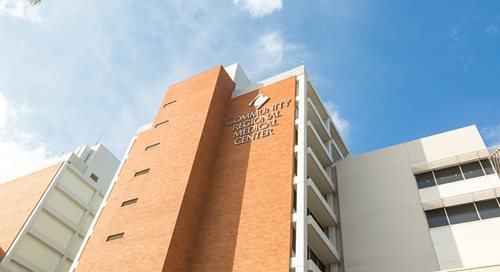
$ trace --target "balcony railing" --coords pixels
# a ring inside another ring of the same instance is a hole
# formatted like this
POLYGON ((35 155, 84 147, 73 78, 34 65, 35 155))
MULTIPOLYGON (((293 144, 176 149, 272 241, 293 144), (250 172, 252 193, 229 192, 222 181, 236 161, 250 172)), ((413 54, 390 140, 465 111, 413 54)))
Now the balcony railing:
POLYGON ((326 226, 331 226, 337 224, 337 218, 334 213, 327 201, 324 197, 311 179, 308 179, 307 183, 308 187, 307 200, 308 198, 308 206, 315 215, 321 225, 326 226))
POLYGON ((500 177, 500 147, 496 147, 498 148, 490 155, 490 160, 498 176, 500 177))
POLYGON ((311 148, 307 148, 307 173, 308 177, 312 179, 315 183, 315 184, 322 193, 322 194, 326 194, 333 193, 335 190, 334 186, 330 177, 326 172, 321 163, 311 148))
POLYGON ((307 116, 308 120, 312 122, 316 129, 323 142, 327 141, 331 138, 329 134, 328 130, 325 124, 321 118, 314 104, 310 98, 308 98, 307 101, 307 116))
POLYGON ((328 149, 326 147, 320 137, 317 131, 313 125, 312 122, 308 121, 307 124, 307 134, 308 146, 312 148, 320 161, 323 167, 329 166, 329 165, 333 164, 333 161, 328 149))
POLYGON ((316 253, 318 257, 323 263, 327 265, 329 264, 338 263, 340 259, 340 256, 337 250, 322 230, 316 221, 309 215, 307 218, 308 230, 307 228, 308 240, 308 244, 316 253))

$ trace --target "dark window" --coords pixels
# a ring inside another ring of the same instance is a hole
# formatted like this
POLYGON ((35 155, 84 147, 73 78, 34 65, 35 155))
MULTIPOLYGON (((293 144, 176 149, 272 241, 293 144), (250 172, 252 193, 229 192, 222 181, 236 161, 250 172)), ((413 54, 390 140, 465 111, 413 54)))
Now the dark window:
POLYGON ((124 234, 123 232, 121 233, 115 234, 107 237, 106 241, 110 241, 119 239, 123 238, 124 234))
POLYGON ((293 172, 294 176, 297 176, 297 159, 294 155, 293 166, 293 172))
POLYGON ((125 206, 137 203, 138 199, 139 198, 134 198, 136 199, 133 199, 122 202, 121 206, 123 206, 121 207, 125 206))
POLYGON ((434 172, 436 179, 438 185, 439 183, 439 185, 457 181, 462 180, 463 180, 463 177, 460 170, 458 166, 437 170, 435 170, 434 172))
POLYGON ((98 176, 97 176, 93 173, 91 173, 90 178, 96 182, 98 181, 98 176))
POLYGON ((326 267, 325 266, 317 256, 312 249, 308 248, 308 252, 309 258, 320 270, 320 271, 324 272, 326 271, 326 267))
POLYGON ((168 120, 161 122, 156 124, 155 127, 156 128, 160 127, 160 126, 164 125, 170 121, 168 120))
POLYGON ((473 203, 466 203, 468 204, 456 205, 458 206, 447 207, 446 210, 447 213, 449 218, 450 224, 456 224, 479 220, 479 218, 477 212, 473 203))
POLYGON ((463 164, 461 165, 462 171, 466 179, 482 176, 484 175, 483 171, 479 162, 478 161, 474 161, 466 164, 463 164))
POLYGON ((294 189, 293 192, 293 206, 295 210, 296 212, 297 210, 297 193, 294 189))
POLYGON ((176 102, 176 100, 174 100, 172 101, 167 103, 163 105, 163 109, 164 108, 176 102))
POLYGON ((438 227, 443 226, 449 225, 446 216, 446 214, 443 208, 442 208, 430 210, 425 211, 429 227, 430 228, 438 227))
POLYGON ((500 207, 496 199, 491 199, 487 200, 475 202, 478 210, 481 217, 481 219, 486 219, 496 217, 500 217, 500 207))
POLYGON ((150 169, 149 168, 144 170, 139 171, 134 174, 134 177, 146 174, 148 173, 150 169))
POLYGON ((309 208, 307 211, 307 214, 311 216, 318 225, 323 231, 328 238, 328 227, 324 227, 318 220, 309 208))
POLYGON ((494 174, 495 172, 489 160, 490 159, 485 159, 481 160, 481 163, 483 167, 486 174, 487 175, 494 174))
POLYGON ((295 133, 294 135, 295 145, 299 144, 298 143, 298 130, 296 126, 294 131, 295 133))
POLYGON ((421 189, 434 186, 436 185, 434 177, 432 172, 424 172, 426 173, 422 173, 415 175, 417 181, 417 185, 419 189, 421 189))
POLYGON ((145 150, 146 151, 159 146, 160 144, 161 143, 157 143, 146 147, 145 150))
POLYGON ((319 260, 319 259, 318 257, 318 262, 316 264, 318 267, 320 271, 325 272, 326 270, 326 268, 324 264, 319 260))

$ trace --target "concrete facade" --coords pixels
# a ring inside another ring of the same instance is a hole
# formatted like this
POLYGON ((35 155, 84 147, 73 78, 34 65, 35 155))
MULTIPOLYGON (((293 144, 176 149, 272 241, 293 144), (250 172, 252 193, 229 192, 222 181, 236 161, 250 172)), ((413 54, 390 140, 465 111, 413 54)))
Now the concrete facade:
POLYGON ((302 65, 253 84, 238 63, 227 67, 219 66, 170 86, 152 123, 138 129, 121 164, 101 146, 80 148, 64 162, 0 186, 0 215, 11 220, 0 225, 0 270, 21 271, 233 271, 352 272, 500 271, 500 149, 486 147, 476 127, 470 126, 355 156, 351 156, 336 126, 302 65))
POLYGON ((479 168, 481 174, 476 177, 467 178, 464 167, 470 163, 486 166, 479 160, 488 160, 490 155, 476 127, 471 126, 459 129, 348 158, 338 163, 338 175, 343 233, 345 264, 346 272, 377 271, 435 271, 453 269, 462 269, 459 271, 482 271, 484 265, 484 271, 499 271, 496 265, 500 264, 500 237, 498 233, 500 217, 488 218, 479 218, 463 223, 453 223, 450 212, 458 206, 471 204, 486 200, 494 201, 500 194, 500 179, 496 173, 479 168), (445 225, 436 227, 430 226, 426 214, 430 211, 443 208, 448 210, 445 225), (440 183, 437 175, 446 169, 459 166, 462 172, 457 172, 462 178, 452 182, 440 183), (423 173, 433 173, 438 184, 418 189, 416 177, 423 173))
POLYGON ((52 180, 63 163, 57 163, 57 164, 35 172, 31 174, 0 185, 0 200, 1 214, 2 218, 9 218, 9 220, 4 220, 0 227, 0 246, 1 250, 0 261, 4 257, 6 252, 11 246, 17 235, 29 217, 31 213, 52 180), (20 190, 24 194, 19 194, 20 190))
POLYGON ((0 226, 0 246, 2 250, 0 269, 11 272, 26 271, 69 271, 73 261, 78 251, 111 182, 119 163, 115 157, 101 145, 81 147, 59 163, 31 174, 0 185, 1 217, 5 219, 0 226))

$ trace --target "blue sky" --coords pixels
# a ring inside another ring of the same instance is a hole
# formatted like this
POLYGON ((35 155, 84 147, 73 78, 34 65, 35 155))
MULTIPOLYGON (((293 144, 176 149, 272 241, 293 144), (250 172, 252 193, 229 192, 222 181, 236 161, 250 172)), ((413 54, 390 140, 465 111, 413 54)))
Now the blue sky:
POLYGON ((152 120, 167 87, 171 84, 220 64, 225 65, 239 62, 254 82, 304 63, 315 86, 342 130, 351 152, 357 154, 473 124, 477 125, 488 145, 500 145, 500 2, 495 0, 473 1, 374 1, 344 0, 295 1, 267 0, 179 1, 133 1, 127 0, 93 1, 72 1, 44 0, 36 9, 18 0, 0 0, 0 180, 8 179, 51 162, 61 154, 73 151, 77 146, 95 143, 105 129, 101 140, 116 156, 121 157, 137 127, 152 120))

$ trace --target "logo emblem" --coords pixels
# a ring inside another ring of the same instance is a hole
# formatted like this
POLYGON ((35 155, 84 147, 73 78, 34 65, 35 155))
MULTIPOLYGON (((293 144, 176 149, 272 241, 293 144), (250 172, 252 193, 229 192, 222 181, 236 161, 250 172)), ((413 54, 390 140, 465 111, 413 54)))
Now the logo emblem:
POLYGON ((253 106, 257 109, 260 109, 270 98, 262 94, 258 94, 249 104, 249 106, 253 106))

